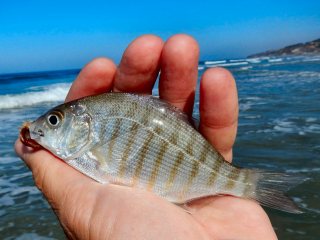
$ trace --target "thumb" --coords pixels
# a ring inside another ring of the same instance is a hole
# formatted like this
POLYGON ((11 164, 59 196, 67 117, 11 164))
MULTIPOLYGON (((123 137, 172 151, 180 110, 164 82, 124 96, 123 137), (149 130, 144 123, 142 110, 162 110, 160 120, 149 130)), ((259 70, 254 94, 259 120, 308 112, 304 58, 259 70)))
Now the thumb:
POLYGON ((36 185, 43 193, 53 208, 56 209, 63 204, 67 197, 71 193, 68 191, 76 191, 88 184, 95 184, 95 182, 74 169, 61 160, 50 153, 43 149, 34 151, 32 148, 26 146, 18 139, 15 144, 15 150, 17 154, 26 164, 32 172, 34 180, 36 185))

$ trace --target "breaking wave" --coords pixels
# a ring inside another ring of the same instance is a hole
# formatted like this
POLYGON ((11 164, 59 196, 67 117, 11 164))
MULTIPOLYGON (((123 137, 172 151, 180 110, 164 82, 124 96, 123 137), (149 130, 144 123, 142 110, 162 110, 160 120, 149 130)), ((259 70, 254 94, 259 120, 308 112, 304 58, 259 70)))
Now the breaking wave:
POLYGON ((242 65, 246 65, 249 63, 246 61, 238 61, 234 62, 218 61, 212 61, 208 62, 209 61, 205 62, 205 65, 208 67, 219 67, 217 66, 224 67, 230 67, 242 65))
POLYGON ((70 87, 70 84, 64 83, 62 84, 55 84, 43 87, 40 91, 32 91, 19 94, 13 94, 1 95, 0 98, 0 110, 3 109, 18 108, 26 106, 29 106, 46 102, 55 102, 64 101, 70 87))

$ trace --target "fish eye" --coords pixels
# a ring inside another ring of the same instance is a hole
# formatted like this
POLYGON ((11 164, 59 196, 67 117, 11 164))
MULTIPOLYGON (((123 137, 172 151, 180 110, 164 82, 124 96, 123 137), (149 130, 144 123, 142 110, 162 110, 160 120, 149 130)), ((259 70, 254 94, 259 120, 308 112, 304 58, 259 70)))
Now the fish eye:
POLYGON ((50 124, 54 126, 58 125, 59 121, 58 117, 55 115, 49 115, 48 120, 50 124))
POLYGON ((62 119, 63 115, 59 112, 52 112, 52 113, 48 115, 47 120, 48 124, 52 126, 53 127, 57 127, 60 123, 62 119))

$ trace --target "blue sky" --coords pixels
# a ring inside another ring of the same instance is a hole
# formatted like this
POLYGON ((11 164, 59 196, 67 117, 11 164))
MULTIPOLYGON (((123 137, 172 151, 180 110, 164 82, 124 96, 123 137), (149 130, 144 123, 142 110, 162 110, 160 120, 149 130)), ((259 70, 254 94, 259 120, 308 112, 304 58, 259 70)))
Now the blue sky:
POLYGON ((121 55, 127 44, 139 35, 149 33, 158 35, 165 40, 171 35, 177 33, 188 33, 198 40, 201 50, 201 59, 219 59, 244 57, 253 53, 282 47, 286 45, 320 38, 320 1, 316 0, 304 1, 205 1, 118 1, 72 1, 47 1, 19 0, 17 1, 0 1, 0 73, 37 71, 76 68, 80 68, 87 62, 96 57, 103 56, 112 58, 115 62, 119 62, 121 55))

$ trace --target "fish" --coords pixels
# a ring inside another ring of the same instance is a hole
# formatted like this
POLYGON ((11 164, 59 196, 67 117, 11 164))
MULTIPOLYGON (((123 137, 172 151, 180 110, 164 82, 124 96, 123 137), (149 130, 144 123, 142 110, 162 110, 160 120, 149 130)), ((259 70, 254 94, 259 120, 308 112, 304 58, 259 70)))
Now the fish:
POLYGON ((256 200, 262 205, 292 213, 302 213, 298 206, 284 193, 307 179, 302 176, 270 172, 258 169, 250 169, 238 167, 226 161, 222 155, 199 133, 184 112, 157 97, 125 93, 105 93, 98 95, 90 96, 62 104, 53 108, 34 121, 24 124, 21 130, 20 138, 25 145, 38 149, 42 147, 46 149, 69 165, 91 178, 103 184, 117 184, 147 190, 175 204, 185 204, 197 199, 218 195, 229 195, 242 198, 256 200))

